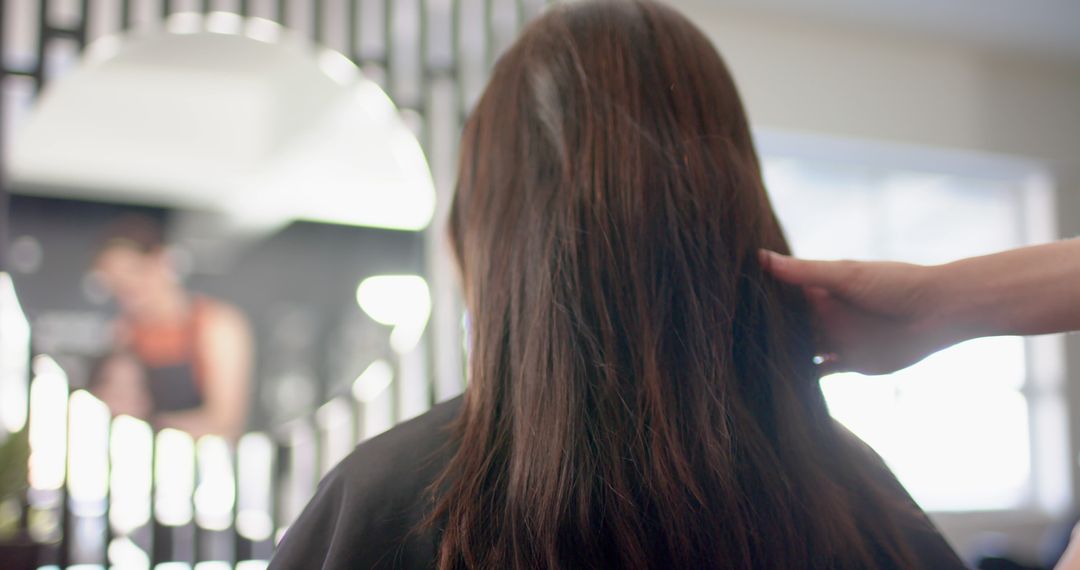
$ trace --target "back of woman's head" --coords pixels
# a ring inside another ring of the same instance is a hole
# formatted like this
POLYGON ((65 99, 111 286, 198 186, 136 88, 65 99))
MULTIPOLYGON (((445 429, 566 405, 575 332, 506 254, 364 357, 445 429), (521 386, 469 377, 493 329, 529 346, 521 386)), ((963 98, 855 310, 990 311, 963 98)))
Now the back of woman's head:
POLYGON ((883 560, 903 564, 906 556, 889 516, 871 508, 883 501, 864 481, 829 418, 814 374, 807 311, 800 292, 783 288, 765 276, 757 260, 758 248, 788 249, 763 187, 746 118, 734 85, 719 55, 698 29, 670 9, 647 2, 587 2, 557 6, 533 23, 500 61, 463 134, 460 179, 449 222, 471 316, 470 379, 455 455, 438 485, 439 502, 431 521, 441 528, 441 568, 726 568, 867 567, 883 560))

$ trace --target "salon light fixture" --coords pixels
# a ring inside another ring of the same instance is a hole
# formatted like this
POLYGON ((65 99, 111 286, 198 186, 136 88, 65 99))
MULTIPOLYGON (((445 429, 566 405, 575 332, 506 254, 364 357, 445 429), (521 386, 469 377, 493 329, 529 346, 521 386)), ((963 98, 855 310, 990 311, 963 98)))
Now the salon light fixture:
POLYGON ((79 516, 94 517, 104 515, 108 496, 109 478, 108 452, 110 415, 108 407, 101 401, 85 390, 75 390, 69 399, 68 454, 68 492, 73 514, 79 516))
POLYGON ((274 443, 267 434, 259 432, 250 432, 241 437, 237 446, 237 505, 236 528, 240 535, 252 541, 261 541, 269 539, 273 532, 273 520, 271 514, 273 495, 274 443))
POLYGON ((393 370, 389 363, 381 359, 373 362, 357 377, 352 386, 352 393, 355 399, 362 403, 371 403, 377 398, 389 387, 393 380, 393 370))
POLYGON ((195 443, 188 434, 176 429, 166 428, 157 433, 156 440, 156 450, 154 458, 155 516, 160 523, 167 526, 183 526, 193 519, 192 497, 195 489, 195 443))
POLYGON ((29 440, 30 447, 29 472, 29 483, 33 490, 59 490, 64 484, 67 446, 68 380, 66 374, 52 358, 38 355, 33 362, 33 377, 30 387, 29 405, 30 411, 29 440))
MULTIPOLYGON (((127 536, 122 536, 111 540, 107 548, 107 556, 112 568, 128 568, 149 569, 151 566, 149 554, 141 548, 127 536)), ((160 565, 154 568, 159 570, 160 565)))
POLYGON ((17 432, 24 427, 27 419, 28 387, 26 379, 29 375, 30 345, 30 326, 18 300, 12 279, 8 273, 0 272, 0 352, 0 361, 3 365, 0 369, 0 429, 12 433, 17 432))
POLYGON ((236 500, 236 485, 234 477, 232 455, 226 441, 221 436, 207 435, 198 439, 196 444, 197 469, 199 474, 198 482, 193 495, 196 522, 202 528, 219 531, 228 529, 233 523, 233 510, 236 500))
MULTIPOLYGON (((153 464, 153 431, 148 423, 128 415, 121 415, 113 420, 110 435, 110 498, 109 517, 114 533, 125 536, 149 522, 151 514, 153 464)), ((118 543, 118 556, 126 557, 128 544, 118 543)), ((110 558, 113 553, 110 545, 110 558)))
POLYGON ((380 275, 366 278, 358 285, 356 298, 360 307, 375 321, 394 328, 391 334, 391 347, 401 355, 413 349, 419 341, 426 326, 431 310, 431 296, 427 281, 417 275, 380 275))

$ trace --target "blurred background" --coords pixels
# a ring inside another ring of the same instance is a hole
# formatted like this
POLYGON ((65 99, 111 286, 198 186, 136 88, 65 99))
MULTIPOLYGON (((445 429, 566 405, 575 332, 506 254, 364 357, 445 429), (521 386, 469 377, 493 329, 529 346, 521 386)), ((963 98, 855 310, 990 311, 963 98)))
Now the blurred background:
MULTIPOLYGON (((0 452, 0 567, 260 568, 321 477, 356 444, 461 392, 464 386, 463 309, 444 236, 458 134, 496 56, 547 3, 540 0, 6 0, 0 7, 0 452)), ((732 69, 750 116, 771 195, 797 255, 825 258, 893 259, 933 263, 1080 234, 1080 4, 1067 0, 858 1, 854 0, 671 0, 712 38, 732 69)), ((1076 335, 971 340, 890 377, 834 375, 821 380, 832 413, 881 454, 962 555, 982 567, 1047 567, 1077 514, 1080 490, 1080 339, 1076 335)))

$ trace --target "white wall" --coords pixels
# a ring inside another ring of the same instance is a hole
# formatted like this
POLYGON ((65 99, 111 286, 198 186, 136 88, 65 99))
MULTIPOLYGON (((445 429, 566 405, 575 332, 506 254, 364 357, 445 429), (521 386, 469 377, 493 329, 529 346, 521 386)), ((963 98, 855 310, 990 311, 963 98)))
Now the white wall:
MULTIPOLYGON (((733 72, 754 126, 1012 155, 1044 162, 1056 180, 1062 235, 1080 235, 1080 61, 1051 61, 1003 53, 947 40, 890 31, 861 29, 775 13, 750 12, 698 0, 673 1, 713 38, 733 72)), ((1034 552, 1043 523, 1023 517, 993 515, 935 516, 950 539, 962 551, 968 550, 978 530, 1005 531, 1025 549, 1034 552)), ((1068 398, 1070 402, 1072 454, 1076 458, 1080 433, 1080 334, 1068 338, 1068 398)))

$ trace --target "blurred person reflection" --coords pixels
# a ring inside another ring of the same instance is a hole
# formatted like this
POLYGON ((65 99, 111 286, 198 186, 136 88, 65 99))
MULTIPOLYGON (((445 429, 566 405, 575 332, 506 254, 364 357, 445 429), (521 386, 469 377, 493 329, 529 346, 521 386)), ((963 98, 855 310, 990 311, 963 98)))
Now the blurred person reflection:
POLYGON ((120 313, 115 325, 112 349, 99 365, 92 381, 92 390, 117 414, 128 414, 148 420, 157 428, 176 428, 197 437, 211 433, 232 438, 240 435, 246 423, 253 352, 253 343, 247 319, 237 308, 204 295, 194 294, 185 289, 166 250, 160 224, 145 216, 129 215, 115 221, 107 231, 94 261, 94 271, 117 302, 120 313))

